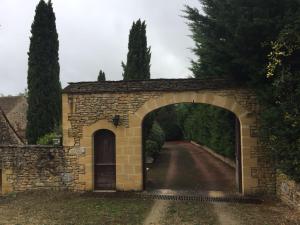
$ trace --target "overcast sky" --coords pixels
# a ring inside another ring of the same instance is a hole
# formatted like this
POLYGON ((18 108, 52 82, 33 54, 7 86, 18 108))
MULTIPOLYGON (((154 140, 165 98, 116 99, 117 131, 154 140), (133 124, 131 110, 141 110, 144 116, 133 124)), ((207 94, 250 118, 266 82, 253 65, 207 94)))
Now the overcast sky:
MULTIPOLYGON (((189 36, 190 32, 186 24, 186 20, 181 17, 185 4, 195 7, 200 8, 200 3, 196 0, 104 0, 52 0, 55 13, 60 45, 59 53, 60 61, 60 77, 63 87, 67 86, 67 82, 88 81, 96 80, 100 68, 106 73, 107 80, 122 80, 122 74, 121 61, 126 61, 129 30, 133 22, 140 18, 146 20, 148 44, 152 49, 151 72, 151 78, 183 78, 192 74, 188 69, 190 65, 190 59, 194 57, 189 49, 195 45, 189 36)), ((39 0, 0 0, 0 89, 0 93, 15 95, 23 91, 27 85, 27 66, 30 31, 34 16, 36 6, 39 0)))

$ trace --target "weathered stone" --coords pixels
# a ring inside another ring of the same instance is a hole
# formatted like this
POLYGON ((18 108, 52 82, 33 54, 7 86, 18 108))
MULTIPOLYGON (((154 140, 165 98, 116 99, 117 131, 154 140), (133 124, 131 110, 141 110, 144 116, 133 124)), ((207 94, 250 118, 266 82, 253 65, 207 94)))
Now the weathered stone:
POLYGON ((102 129, 110 129, 116 136, 116 190, 139 190, 143 189, 142 154, 142 125, 144 117, 151 111, 167 105, 181 103, 202 103, 224 108, 234 113, 240 121, 241 127, 241 148, 243 176, 242 181, 243 194, 275 194, 275 171, 270 162, 265 149, 259 144, 257 115, 259 108, 255 94, 252 90, 237 85, 231 82, 223 80, 175 79, 157 79, 159 80, 137 81, 82 82, 70 84, 63 92, 63 132, 64 146, 75 146, 70 155, 76 155, 77 150, 84 146, 86 150, 80 164, 86 165, 79 179, 86 184, 85 190, 93 190, 93 136, 96 131, 102 129), (112 119, 118 114, 120 118, 118 126, 114 126, 112 119))
POLYGON ((2 192, 6 193, 12 191, 16 192, 41 188, 62 189, 77 190, 82 187, 82 184, 78 186, 74 185, 79 182, 79 174, 84 174, 84 169, 79 163, 80 155, 70 155, 69 152, 70 148, 66 147, 64 148, 60 147, 42 146, 15 146, 11 145, 9 146, 0 146, 0 162, 2 162, 2 166, 0 168, 5 179, 2 180, 2 192))
POLYGON ((300 209, 300 184, 297 183, 286 175, 279 171, 277 171, 277 181, 276 183, 277 189, 276 191, 277 197, 287 204, 295 208, 300 209))

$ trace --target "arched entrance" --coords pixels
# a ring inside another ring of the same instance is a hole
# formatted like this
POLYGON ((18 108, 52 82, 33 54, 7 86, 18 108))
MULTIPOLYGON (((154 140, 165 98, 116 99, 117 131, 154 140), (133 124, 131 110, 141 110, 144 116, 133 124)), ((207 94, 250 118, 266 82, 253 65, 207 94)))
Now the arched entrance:
POLYGON ((109 130, 104 129, 96 131, 94 135, 94 190, 114 190, 116 187, 116 162, 115 139, 115 134, 109 130))
POLYGON ((164 106, 147 113, 142 122, 143 152, 143 188, 150 191, 163 189, 185 191, 211 191, 238 192, 242 193, 241 143, 240 124, 239 120, 235 114, 226 109, 207 104, 185 103, 178 103, 164 106), (215 112, 210 110, 217 110, 221 121, 214 117, 213 125, 202 125, 208 118, 212 119, 209 114, 215 112), (217 142, 225 145, 216 144, 210 147, 210 132, 218 133, 214 135, 214 144, 216 136, 220 139, 225 138, 226 142, 217 142), (226 138, 219 134, 225 134, 215 129, 220 130, 220 124, 224 125, 224 118, 220 114, 225 114, 228 121, 224 126, 226 134, 230 134, 226 138), (206 114, 205 120, 195 121, 195 112, 202 112, 202 116, 206 114), (161 134, 165 139, 163 146, 160 141, 161 134), (188 118, 192 111, 194 116, 192 120, 188 118), (151 133, 146 127, 153 127, 151 133), (194 128, 203 126, 201 131, 194 128), (176 124, 179 130, 173 130, 176 124), (193 129, 191 123, 195 124, 193 129), (147 144, 148 140, 151 144, 147 144), (181 133, 181 136, 176 133, 181 133), (158 145, 162 147, 155 147, 158 145))
MULTIPOLYGON (((143 105, 139 109, 132 118, 137 118, 139 126, 142 127, 143 119, 148 113, 165 106, 173 104, 186 103, 196 103, 207 104, 225 109, 233 113, 236 117, 239 123, 238 122, 237 130, 239 139, 237 142, 239 146, 235 146, 239 149, 238 162, 238 167, 240 168, 237 172, 237 182, 239 191, 243 194, 252 194, 257 192, 258 182, 258 166, 256 157, 257 143, 257 136, 254 134, 256 121, 255 115, 249 111, 233 97, 213 92, 182 92, 180 93, 165 93, 157 98, 149 100, 143 105), (254 131, 250 131, 252 127, 254 131)), ((140 141, 140 149, 142 149, 142 141, 140 141)), ((143 176, 142 183, 145 179, 143 176)), ((142 173, 144 176, 143 170, 142 173)))

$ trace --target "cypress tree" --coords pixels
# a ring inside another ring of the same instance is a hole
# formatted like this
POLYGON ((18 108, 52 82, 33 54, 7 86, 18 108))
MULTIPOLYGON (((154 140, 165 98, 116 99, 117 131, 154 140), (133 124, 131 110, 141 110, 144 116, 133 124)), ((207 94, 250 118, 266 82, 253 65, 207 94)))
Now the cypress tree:
POLYGON ((46 3, 42 0, 41 0, 36 7, 34 21, 31 28, 30 46, 28 56, 28 75, 27 79, 28 87, 28 102, 27 121, 26 136, 29 144, 35 144, 38 138, 41 137, 50 132, 60 125, 61 117, 61 86, 59 78, 59 70, 60 72, 58 52, 59 47, 58 36, 56 29, 55 18, 51 0, 46 3))
POLYGON ((105 73, 101 70, 100 70, 97 80, 100 81, 105 81, 106 79, 105 73))
POLYGON ((141 22, 140 18, 138 21, 134 22, 130 31, 128 47, 127 62, 126 64, 122 62, 123 72, 123 80, 139 80, 150 79, 150 66, 151 54, 150 47, 147 47, 146 26, 145 21, 141 22))

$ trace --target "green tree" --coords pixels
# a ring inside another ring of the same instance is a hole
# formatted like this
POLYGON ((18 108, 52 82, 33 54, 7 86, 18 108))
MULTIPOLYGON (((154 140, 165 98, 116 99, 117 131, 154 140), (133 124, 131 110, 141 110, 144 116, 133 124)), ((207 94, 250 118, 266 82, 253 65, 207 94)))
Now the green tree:
POLYGON ((196 8, 185 7, 185 16, 188 20, 195 46, 193 50, 197 58, 192 64, 191 69, 196 77, 223 77, 249 84, 256 92, 261 106, 259 118, 261 143, 267 149, 276 162, 277 167, 297 180, 300 180, 299 128, 300 118, 299 108, 300 88, 299 37, 300 29, 299 22, 300 2, 296 0, 268 0, 264 1, 256 0, 247 1, 241 0, 226 0, 222 1, 208 0, 200 0, 203 6, 204 14, 200 13, 196 8))
POLYGON ((150 79, 150 66, 151 54, 150 47, 147 47, 146 26, 145 21, 141 22, 140 18, 138 21, 134 22, 130 31, 129 37, 128 50, 127 59, 127 63, 122 62, 123 72, 123 80, 143 80, 150 79))
POLYGON ((41 0, 36 7, 34 21, 31 27, 31 31, 30 46, 28 56, 28 74, 27 78, 28 90, 28 102, 27 121, 26 136, 29 144, 35 144, 39 137, 41 137, 54 130, 54 128, 59 126, 61 119, 61 86, 59 76, 60 69, 58 60, 59 60, 58 52, 59 46, 57 30, 56 31, 55 16, 51 1, 47 3, 41 0))
POLYGON ((96 80, 101 81, 105 81, 106 79, 105 73, 101 70, 100 71, 98 77, 98 79, 96 80))
POLYGON ((271 49, 270 42, 275 40, 286 22, 287 15, 294 12, 298 6, 297 0, 268 0, 264 1, 258 0, 249 1, 239 0, 226 0, 222 1, 208 0, 200 0, 203 7, 204 14, 201 14, 197 9, 186 6, 185 10, 185 16, 189 22, 189 26, 192 32, 192 37, 195 42, 195 46, 193 51, 197 58, 192 64, 191 69, 195 77, 222 77, 232 79, 237 82, 249 82, 262 83, 265 79, 265 66, 268 61, 268 54, 271 49))
POLYGON ((177 116, 178 114, 176 110, 177 106, 178 105, 168 105, 157 110, 156 114, 155 119, 159 124, 163 130, 165 134, 165 137, 166 141, 182 140, 183 136, 182 131, 178 123, 178 119, 177 116))
POLYGON ((299 102, 300 96, 300 64, 299 60, 300 54, 300 14, 298 13, 290 17, 291 20, 280 33, 278 39, 272 43, 272 50, 269 56, 269 63, 267 67, 267 77, 270 83, 265 89, 259 91, 261 104, 260 123, 260 135, 263 137, 262 142, 267 150, 268 149, 276 164, 277 168, 289 175, 296 180, 300 182, 300 106, 299 102))
MULTIPOLYGON (((183 132, 187 140, 192 140, 209 147, 218 153, 227 157, 234 158, 235 156, 235 115, 228 111, 217 107, 204 104, 197 104, 193 105, 189 105, 185 106, 190 108, 188 113, 183 121, 183 132)), ((181 110, 184 107, 180 106, 181 110)))

